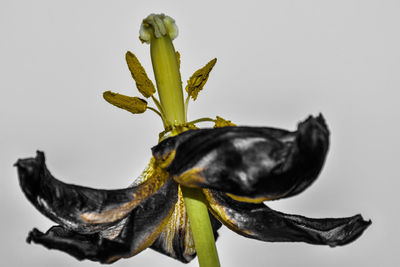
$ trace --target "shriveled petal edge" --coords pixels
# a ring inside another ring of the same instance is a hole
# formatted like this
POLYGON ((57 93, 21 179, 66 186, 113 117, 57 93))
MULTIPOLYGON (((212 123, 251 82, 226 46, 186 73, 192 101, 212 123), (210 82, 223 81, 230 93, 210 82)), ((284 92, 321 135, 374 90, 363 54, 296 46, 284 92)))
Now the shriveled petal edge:
POLYGON ((45 234, 34 228, 29 234, 27 241, 40 244, 50 249, 55 249, 63 251, 80 260, 87 259, 104 263, 112 263, 121 258, 125 258, 133 256, 150 246, 156 239, 166 224, 173 211, 173 208, 177 200, 177 184, 172 180, 168 180, 157 193, 145 200, 137 207, 122 221, 123 225, 118 234, 112 238, 103 237, 101 232, 93 234, 82 234, 66 228, 62 226, 55 226, 50 228, 45 234))
POLYGON ((357 239, 371 223, 371 221, 366 221, 359 215, 343 218, 334 218, 314 219, 296 215, 290 215, 275 211, 263 204, 255 204, 239 202, 229 197, 223 193, 212 190, 203 190, 210 207, 211 212, 225 225, 237 233, 243 236, 269 242, 304 242, 312 244, 327 245, 332 247, 340 245, 345 245, 357 239))
POLYGON ((55 222, 69 229, 82 233, 94 233, 108 228, 127 216, 133 209, 143 201, 154 194, 165 182, 169 175, 160 170, 162 175, 154 175, 144 182, 137 186, 123 189, 110 190, 96 189, 64 183, 56 179, 48 170, 45 163, 45 154, 38 150, 35 158, 19 159, 15 165, 18 170, 18 174, 21 188, 30 202, 43 214, 55 222))

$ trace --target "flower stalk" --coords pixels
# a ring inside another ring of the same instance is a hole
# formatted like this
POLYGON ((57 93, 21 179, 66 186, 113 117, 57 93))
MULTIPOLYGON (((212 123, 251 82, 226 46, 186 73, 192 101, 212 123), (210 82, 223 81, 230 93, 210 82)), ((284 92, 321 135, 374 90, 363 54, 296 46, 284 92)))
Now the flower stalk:
MULTIPOLYGON (((177 135, 183 131, 184 127, 178 127, 186 124, 186 111, 183 96, 181 77, 179 70, 179 65, 176 52, 173 45, 172 40, 177 34, 177 29, 172 19, 163 15, 156 15, 152 14, 146 18, 143 22, 140 33, 140 39, 144 42, 150 43, 151 58, 158 92, 160 99, 160 104, 165 117, 164 126, 172 128, 171 133, 172 136, 177 135)), ((220 266, 219 260, 215 244, 215 240, 208 212, 206 201, 201 189, 181 186, 186 209, 189 219, 199 264, 202 267, 216 267, 220 266)))
POLYGON ((205 198, 201 190, 196 188, 192 188, 181 186, 182 191, 186 208, 188 214, 192 232, 194 237, 195 246, 196 248, 199 265, 202 266, 219 267, 220 265, 218 255, 215 244, 213 232, 211 224, 209 219, 208 210, 205 198))
MULTIPOLYGON (((150 51, 154 74, 162 108, 163 108, 167 126, 180 125, 184 124, 186 119, 184 106, 182 85, 176 53, 172 41, 172 39, 167 31, 166 33, 158 37, 154 34, 150 34, 150 51)), ((166 25, 155 23, 154 24, 147 23, 148 27, 151 26, 159 28, 166 25)), ((154 22, 160 20, 159 15, 151 15, 154 22)), ((145 25, 150 19, 148 17, 144 22, 145 25)), ((164 32, 161 29, 160 32, 164 32)))

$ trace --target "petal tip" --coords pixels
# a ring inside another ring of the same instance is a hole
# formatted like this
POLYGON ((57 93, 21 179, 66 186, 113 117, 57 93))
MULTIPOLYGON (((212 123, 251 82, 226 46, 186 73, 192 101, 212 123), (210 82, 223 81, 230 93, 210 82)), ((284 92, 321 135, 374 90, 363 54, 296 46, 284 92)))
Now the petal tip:
POLYGON ((17 162, 12 165, 16 167, 17 167, 19 174, 20 172, 20 176, 23 175, 32 175, 44 165, 45 161, 45 157, 44 152, 38 150, 36 153, 36 157, 32 158, 18 159, 17 162))
POLYGON ((31 243, 34 239, 35 232, 37 235, 37 232, 40 232, 35 228, 33 228, 28 234, 27 238, 26 236, 26 241, 28 244, 32 244, 31 243))
POLYGON ((364 220, 362 216, 359 214, 350 218, 349 222, 338 230, 338 231, 334 236, 333 240, 331 242, 327 242, 330 247, 341 246, 346 245, 354 241, 359 238, 368 227, 372 224, 372 220, 364 220))
POLYGON ((35 157, 20 159, 14 164, 17 168, 18 177, 21 189, 29 200, 33 203, 36 203, 37 196, 42 189, 40 187, 40 183, 46 170, 44 153, 41 151, 37 151, 35 157))
POLYGON ((329 135, 329 129, 327 125, 326 121, 321 112, 317 117, 315 117, 311 115, 305 120, 304 121, 299 123, 298 127, 299 131, 303 132, 307 132, 313 130, 317 131, 327 136, 329 135))
POLYGON ((324 117, 322 113, 319 113, 317 117, 316 118, 316 119, 319 123, 323 125, 327 128, 326 122, 324 117))
POLYGON ((41 163, 44 163, 45 161, 45 155, 43 151, 37 150, 36 153, 36 160, 41 163))
POLYGON ((305 121, 298 123, 298 131, 299 135, 298 136, 297 141, 301 149, 304 149, 309 152, 317 150, 321 150, 321 154, 325 154, 329 146, 329 137, 330 133, 324 118, 321 113, 317 117, 309 116, 305 121))

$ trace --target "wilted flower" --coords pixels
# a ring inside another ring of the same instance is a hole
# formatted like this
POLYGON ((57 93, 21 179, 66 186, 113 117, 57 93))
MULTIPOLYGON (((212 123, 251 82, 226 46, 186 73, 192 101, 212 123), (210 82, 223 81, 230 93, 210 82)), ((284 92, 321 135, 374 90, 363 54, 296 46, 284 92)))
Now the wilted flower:
POLYGON ((141 176, 128 188, 116 190, 101 190, 63 183, 52 176, 46 167, 44 153, 38 151, 35 158, 21 159, 16 164, 22 189, 27 197, 39 211, 58 224, 45 233, 33 228, 26 240, 41 244, 48 248, 61 250, 77 258, 110 263, 122 258, 130 257, 149 247, 183 262, 188 262, 208 244, 202 246, 198 232, 211 233, 216 239, 221 223, 243 236, 265 241, 296 241, 333 246, 347 244, 361 235, 371 222, 363 220, 360 215, 344 218, 314 219, 275 211, 264 205, 264 201, 294 196, 305 190, 317 177, 324 163, 329 144, 329 131, 322 116, 310 117, 298 124, 297 130, 293 132, 269 127, 237 127, 232 123, 217 116, 216 120, 208 118, 187 122, 187 109, 189 98, 195 100, 208 78, 211 70, 216 63, 215 59, 193 74, 186 86, 187 98, 184 104, 179 72, 180 55, 174 51, 171 40, 178 34, 173 19, 163 15, 150 15, 143 22, 140 32, 142 41, 151 42, 151 52, 160 101, 154 95, 156 89, 134 54, 127 52, 126 57, 128 65, 140 93, 147 98, 152 98, 158 109, 148 106, 147 101, 136 97, 130 97, 108 91, 104 93, 105 100, 118 107, 134 113, 142 113, 149 109, 157 113, 162 119, 165 129, 160 135, 160 143, 152 148, 152 158, 141 176), (215 128, 199 129, 194 125, 202 121, 214 121, 215 128))

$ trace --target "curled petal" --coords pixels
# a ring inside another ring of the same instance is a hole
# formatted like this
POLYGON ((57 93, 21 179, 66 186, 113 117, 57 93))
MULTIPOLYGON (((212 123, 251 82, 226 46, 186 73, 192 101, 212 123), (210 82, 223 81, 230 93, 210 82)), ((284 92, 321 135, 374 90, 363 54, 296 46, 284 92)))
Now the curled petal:
POLYGON ((314 219, 296 215, 290 215, 275 211, 262 204, 245 203, 234 200, 223 193, 211 190, 203 190, 209 203, 212 213, 225 225, 237 233, 246 237, 272 242, 304 242, 314 244, 328 245, 332 247, 339 245, 344 245, 357 239, 371 223, 371 221, 364 221, 361 215, 357 215, 345 218, 336 218, 314 219))
POLYGON ((329 132, 321 115, 316 118, 310 117, 298 125, 297 131, 291 132, 280 129, 261 127, 227 127, 212 129, 203 129, 188 131, 177 136, 165 140, 153 148, 153 154, 156 159, 162 159, 169 155, 175 155, 167 169, 177 182, 188 187, 197 187, 210 188, 229 193, 237 199, 242 201, 257 202, 298 194, 311 184, 317 177, 324 163, 329 144, 329 132))
POLYGON ((91 234, 85 234, 79 233, 61 226, 54 226, 45 233, 43 233, 34 228, 30 233, 26 241, 41 244, 50 249, 55 249, 60 250, 69 254, 80 260, 87 259, 104 263, 111 263, 121 258, 127 258, 135 255, 151 245, 156 239, 166 224, 173 211, 173 208, 177 200, 177 184, 172 180, 168 180, 158 192, 151 197, 143 201, 140 206, 136 207, 128 216, 119 223, 119 227, 112 230, 117 233, 113 236, 108 231, 91 234))
POLYGON ((106 229, 128 215, 135 207, 155 193, 164 183, 168 177, 168 174, 161 170, 155 171, 151 177, 146 181, 137 186, 124 189, 110 190, 105 190, 95 189, 64 183, 53 177, 46 167, 44 153, 38 151, 35 158, 20 159, 16 164, 18 170, 20 185, 26 196, 35 207, 42 213, 55 222, 69 229, 82 233, 91 233, 106 229))

